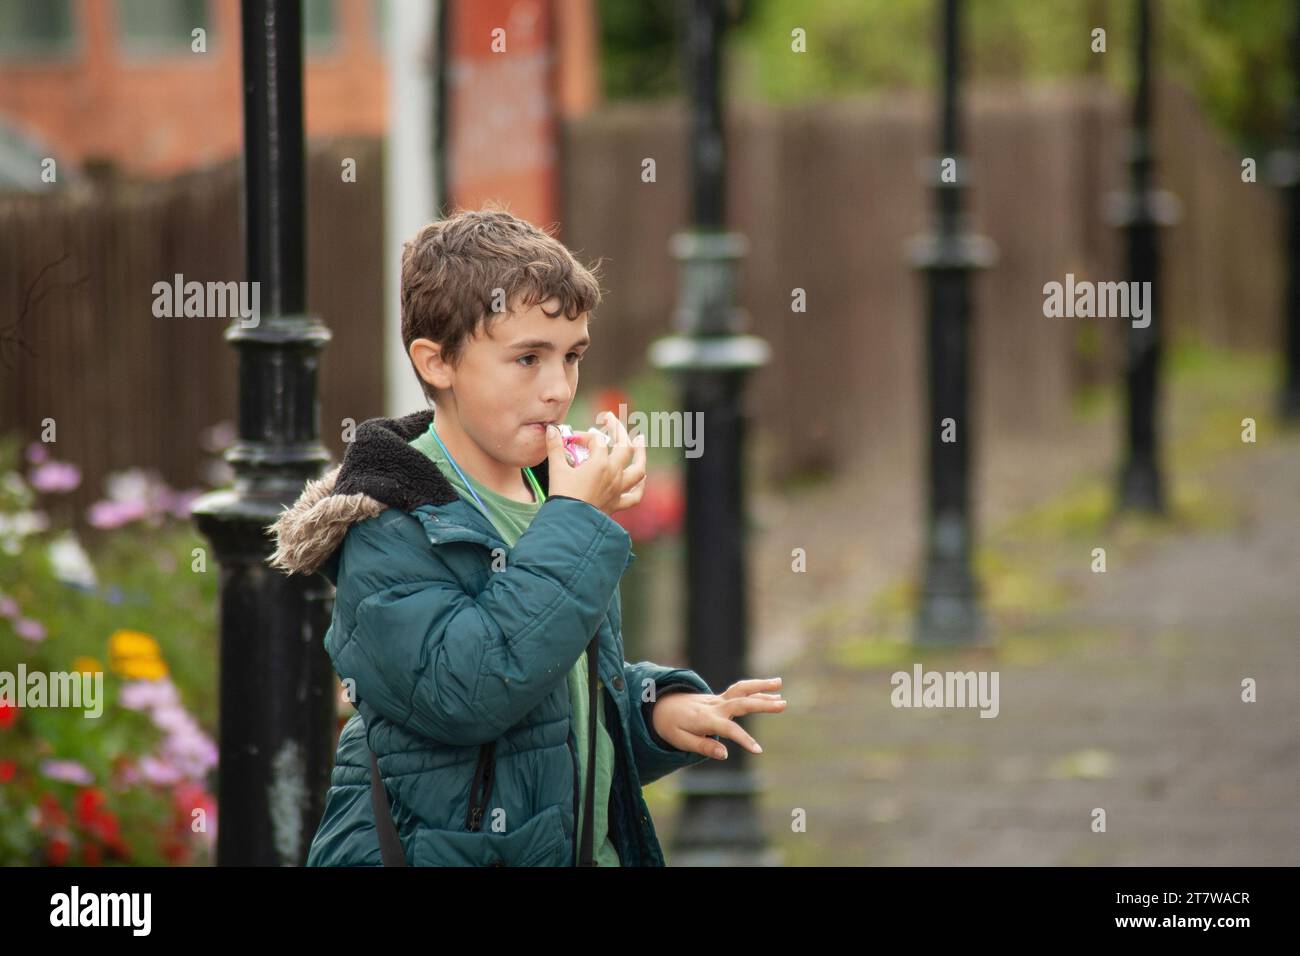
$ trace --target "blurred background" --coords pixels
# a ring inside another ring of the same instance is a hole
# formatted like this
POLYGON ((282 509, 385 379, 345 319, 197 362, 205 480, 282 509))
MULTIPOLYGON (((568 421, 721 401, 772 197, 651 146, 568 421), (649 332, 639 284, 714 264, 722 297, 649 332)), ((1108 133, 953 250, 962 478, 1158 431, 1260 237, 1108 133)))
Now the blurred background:
MULTIPOLYGON (((1300 439, 1281 414, 1288 278, 1298 253, 1288 232, 1286 149, 1296 128, 1295 5, 1284 0, 1175 0, 1155 5, 1150 109, 1155 182, 1177 198, 1181 214, 1160 231, 1161 429, 1169 505, 1161 515, 1116 513, 1114 480, 1122 454, 1126 320, 1044 317, 1044 283, 1126 278, 1126 234, 1107 214, 1107 200, 1128 184, 1137 2, 985 0, 963 11, 963 196, 971 227, 997 244, 997 262, 971 276, 971 557, 991 640, 978 647, 923 649, 913 641, 927 538, 926 285, 906 246, 931 226, 943 4, 924 0, 747 0, 724 5, 725 224, 749 241, 734 280, 745 331, 771 346, 744 393, 745 676, 784 676, 788 713, 744 722, 762 745, 748 798, 767 845, 785 865, 1296 863, 1300 674, 1292 641, 1300 628, 1300 439), (1000 717, 890 706, 890 674, 915 664, 1001 671, 1000 717), (1258 679, 1258 701, 1242 702, 1244 678, 1258 679), (1108 808, 1109 830, 1092 826, 1095 807, 1108 808)), ((198 495, 230 484, 239 383, 234 352, 213 320, 154 317, 155 281, 245 278, 239 0, 0 0, 0 669, 104 671, 105 715, 0 705, 0 860, 6 864, 208 864, 214 861, 218 748, 218 578, 189 512, 198 495)), ((586 263, 600 262, 604 291, 572 421, 586 424, 599 408, 680 409, 673 379, 648 359, 652 343, 669 333, 683 278, 668 243, 689 221, 691 179, 683 4, 674 0, 453 0, 440 7, 445 34, 434 44, 429 11, 382 0, 302 0, 306 307, 334 336, 319 355, 320 440, 340 462, 348 424, 423 408, 410 366, 393 358, 393 278, 401 241, 440 211, 495 202, 552 231, 586 263), (434 70, 442 49, 439 123, 405 77, 434 70), (494 27, 510 37, 504 56, 489 49, 494 27)), ((684 633, 687 490, 681 449, 653 448, 645 501, 622 515, 639 558, 622 582, 626 658, 697 664, 684 633)), ((685 785, 674 775, 646 789, 671 864, 685 785)))

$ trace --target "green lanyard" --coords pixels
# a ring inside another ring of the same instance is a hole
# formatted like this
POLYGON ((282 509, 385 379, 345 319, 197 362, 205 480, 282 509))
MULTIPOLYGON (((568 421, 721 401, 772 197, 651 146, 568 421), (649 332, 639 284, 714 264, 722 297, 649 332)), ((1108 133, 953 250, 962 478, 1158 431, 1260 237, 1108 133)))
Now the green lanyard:
POLYGON ((546 497, 541 488, 530 467, 525 466, 524 471, 533 489, 536 499, 540 503, 545 503, 546 497))

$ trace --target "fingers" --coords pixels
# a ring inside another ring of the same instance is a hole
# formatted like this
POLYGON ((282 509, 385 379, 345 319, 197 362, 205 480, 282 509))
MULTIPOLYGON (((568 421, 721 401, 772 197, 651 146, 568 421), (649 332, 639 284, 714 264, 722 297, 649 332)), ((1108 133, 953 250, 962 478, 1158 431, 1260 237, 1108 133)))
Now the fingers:
POLYGON ((727 759, 727 750, 722 744, 706 736, 698 738, 698 743, 693 749, 697 752, 705 755, 714 759, 727 759))
POLYGON ((633 487, 625 492, 620 497, 619 510, 632 507, 641 502, 645 489, 646 479, 644 475, 639 482, 633 487))
POLYGON ((621 420, 611 412, 602 412, 597 418, 597 422, 603 422, 611 441, 611 456, 622 469, 626 469, 633 459, 635 450, 631 439, 621 420))
POLYGON ((762 749, 755 739, 737 724, 731 721, 723 720, 718 722, 713 732, 721 737, 729 738, 739 743, 752 753, 762 754, 762 749))
MULTIPOLYGON (((776 698, 772 695, 763 694, 728 700, 724 707, 729 716, 733 718, 756 712, 778 713, 784 711, 788 703, 785 699, 776 698)), ((716 722, 714 729, 718 735, 727 737, 740 743, 753 753, 760 754, 764 751, 753 737, 731 719, 723 719, 716 722)))
MULTIPOLYGON (((761 745, 733 719, 753 713, 782 713, 789 702, 775 694, 759 692, 749 696, 728 698, 709 695, 694 695, 702 706, 682 725, 673 727, 671 735, 664 735, 667 741, 680 749, 699 753, 714 759, 727 759, 726 747, 719 741, 712 740, 713 736, 733 740, 755 754, 763 753, 761 745)), ((740 684, 770 684, 771 680, 742 681, 740 684)))
POLYGON ((552 425, 548 425, 545 430, 545 435, 548 463, 553 467, 557 466, 560 460, 571 466, 575 463, 570 457, 558 428, 552 425))
POLYGON ((646 441, 644 434, 638 434, 632 439, 633 455, 631 464, 628 470, 630 473, 644 475, 646 471, 647 464, 646 441))
POLYGON ((748 679, 739 681, 731 685, 719 696, 727 698, 743 697, 755 693, 765 691, 779 691, 783 680, 779 677, 768 679, 748 679))
POLYGON ((646 476, 646 471, 643 461, 640 466, 634 461, 622 474, 622 478, 624 493, 631 491, 635 487, 644 483, 646 476))
POLYGON ((755 712, 782 712, 788 703, 787 699, 765 695, 752 695, 742 698, 730 699, 722 706, 728 717, 736 717, 755 712))
POLYGON ((597 417, 597 422, 602 423, 614 446, 631 445, 631 438, 621 420, 611 412, 603 411, 597 417))

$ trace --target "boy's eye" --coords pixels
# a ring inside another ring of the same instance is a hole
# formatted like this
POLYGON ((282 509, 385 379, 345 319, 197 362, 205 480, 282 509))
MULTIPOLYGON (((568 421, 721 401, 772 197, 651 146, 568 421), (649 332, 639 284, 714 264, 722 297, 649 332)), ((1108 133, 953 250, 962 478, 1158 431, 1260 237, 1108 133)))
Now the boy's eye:
MULTIPOLYGON (((527 367, 532 367, 534 363, 531 361, 537 358, 536 354, 530 354, 519 357, 516 361, 527 367)), ((566 360, 572 364, 576 364, 581 361, 584 353, 574 352, 567 353, 566 360)))

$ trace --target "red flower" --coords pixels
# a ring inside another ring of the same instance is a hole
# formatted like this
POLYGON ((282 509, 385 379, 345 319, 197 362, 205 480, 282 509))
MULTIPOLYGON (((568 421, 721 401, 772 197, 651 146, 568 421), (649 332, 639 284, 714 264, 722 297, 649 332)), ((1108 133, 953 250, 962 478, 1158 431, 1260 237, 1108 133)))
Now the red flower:
POLYGON ((103 792, 97 788, 90 787, 82 789, 77 798, 76 815, 78 822, 85 826, 92 825, 105 805, 105 798, 103 792))
POLYGON ((203 806, 206 795, 205 791, 200 785, 187 781, 177 785, 173 792, 173 802, 178 815, 188 819, 193 809, 203 806))
POLYGON ((612 518, 628 532, 634 543, 644 543, 661 536, 675 533, 681 529, 685 508, 680 479, 675 473, 660 471, 648 473, 641 501, 635 506, 615 513, 612 518))
POLYGON ((100 841, 108 843, 119 839, 119 823, 115 815, 108 811, 104 811, 95 817, 88 827, 100 841))
POLYGON ((11 760, 0 760, 0 783, 7 783, 13 779, 16 774, 17 768, 16 762, 11 760))
POLYGON ((619 388, 609 387, 598 392, 594 398, 595 411, 598 415, 602 411, 609 411, 619 417, 621 404, 627 406, 626 416, 631 414, 631 404, 629 396, 619 388))
POLYGON ((14 704, 6 702, 0 702, 0 730, 8 729, 15 723, 18 717, 18 707, 14 704))
POLYGON ((101 865, 102 861, 101 851, 99 846, 90 842, 86 842, 82 848, 82 864, 86 866, 97 866, 101 865))
POLYGON ((71 847, 68 841, 60 837, 50 840, 46 847, 46 853, 47 859, 51 865, 57 866, 62 865, 66 862, 70 852, 71 847))
POLYGON ((163 843, 160 847, 162 854, 169 862, 175 865, 182 865, 188 861, 189 849, 185 844, 178 840, 170 839, 163 843))
POLYGON ((67 815, 59 803, 58 799, 51 793, 45 791, 39 799, 40 817, 40 827, 53 829, 65 825, 67 821, 67 815))

